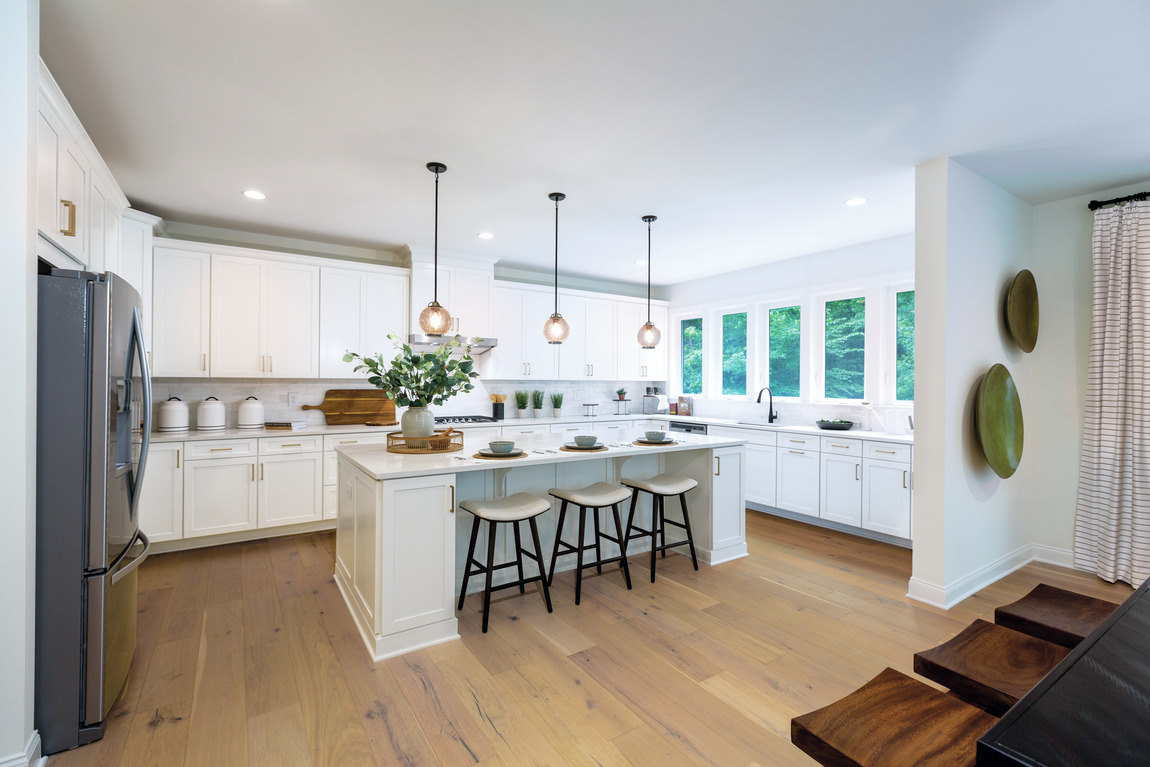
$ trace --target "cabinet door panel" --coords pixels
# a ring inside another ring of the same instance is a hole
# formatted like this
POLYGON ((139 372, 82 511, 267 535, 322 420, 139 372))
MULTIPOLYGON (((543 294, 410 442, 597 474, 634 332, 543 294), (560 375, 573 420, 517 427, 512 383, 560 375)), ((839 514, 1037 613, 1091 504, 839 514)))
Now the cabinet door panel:
POLYGON ((614 302, 605 300, 589 299, 585 301, 586 309, 586 320, 585 355, 587 364, 590 365, 590 378, 602 380, 616 380, 616 322, 614 302))
POLYGON ((549 344, 544 338, 542 330, 544 323, 553 312, 553 295, 535 292, 523 292, 522 319, 517 333, 522 339, 524 361, 527 365, 527 377, 533 379, 554 380, 558 378, 558 351, 556 345, 549 344))
POLYGON ((356 374, 352 371, 356 363, 344 363, 341 358, 348 350, 362 354, 371 354, 365 347, 363 337, 363 305, 366 276, 362 273, 349 270, 322 268, 321 272, 320 323, 320 376, 324 378, 351 378, 356 374))
POLYGON ((60 221, 55 238, 60 245, 83 264, 88 265, 87 240, 87 225, 86 194, 88 187, 88 166, 76 146, 62 134, 58 158, 58 167, 57 208, 60 212, 60 221), (75 207, 74 215, 64 208, 62 200, 70 201, 75 207), (74 233, 70 236, 62 231, 70 225, 74 233))
MULTIPOLYGON (((492 335, 498 340, 498 346, 490 352, 493 367, 492 378, 506 380, 519 380, 526 377, 526 363, 523 354, 523 330, 521 326, 523 315, 523 293, 517 290, 506 288, 495 288, 492 292, 492 335)), ((513 402, 506 407, 514 408, 513 402)))
POLYGON ((396 480, 385 484, 382 491, 384 539, 393 542, 406 542, 403 548, 386 547, 382 564, 386 571, 380 601, 379 623, 384 634, 425 625, 454 617, 454 597, 455 517, 452 511, 451 496, 454 490, 454 474, 396 480))
POLYGON ((646 320, 646 306, 628 302, 620 302, 616 308, 617 314, 617 359, 616 373, 619 380, 637 380, 642 379, 644 356, 636 338, 639 330, 646 320))
POLYGON ((157 542, 182 539, 183 535, 183 486, 182 443, 153 443, 148 454, 147 465, 139 503, 139 525, 152 542, 157 542))
POLYGON ((463 268, 455 268, 452 283, 451 295, 452 303, 448 307, 456 321, 454 331, 465 336, 490 336, 490 326, 492 278, 489 274, 482 271, 463 268))
POLYGON ((749 443, 745 445, 746 465, 746 495, 748 501, 770 506, 776 506, 776 448, 768 446, 749 443))
POLYGON ((38 115, 37 134, 37 216, 38 230, 54 241, 58 242, 61 206, 57 192, 58 180, 58 152, 61 138, 58 130, 41 111, 38 115))
POLYGON ((92 183, 88 189, 87 212, 88 258, 87 264, 89 269, 95 271, 104 271, 110 268, 107 259, 107 236, 109 212, 109 205, 107 196, 99 185, 92 183))
POLYGON ((261 336, 263 319, 266 313, 263 303, 265 261, 241 257, 213 255, 211 263, 211 354, 210 367, 212 376, 247 377, 264 377, 266 367, 261 336))
POLYGON ((831 454, 822 454, 820 515, 821 518, 847 525, 860 526, 861 520, 862 485, 861 458, 831 454))
POLYGON ((323 519, 322 496, 322 452, 261 457, 260 462, 258 513, 258 524, 260 528, 314 521, 323 519))
POLYGON ((153 375, 171 377, 206 377, 208 373, 209 322, 211 256, 207 254, 157 248, 154 253, 153 272, 153 375))
POLYGON ((819 453, 779 447, 777 451, 777 477, 776 481, 777 507, 782 509, 817 517, 819 513, 819 453))
POLYGON ((254 529, 257 524, 257 483, 255 478, 256 460, 252 458, 236 458, 185 462, 184 478, 184 535, 189 537, 254 529))
POLYGON ((314 378, 318 376, 319 281, 319 267, 269 262, 266 265, 266 314, 264 318, 264 335, 266 356, 265 373, 270 377, 303 378, 314 378))
POLYGON ((366 293, 364 317, 365 326, 363 335, 364 353, 373 354, 381 353, 387 359, 394 355, 395 350, 393 342, 387 335, 394 334, 405 342, 408 334, 408 280, 405 276, 369 274, 366 279, 366 293))
POLYGON ((712 451, 715 464, 715 472, 712 478, 712 545, 715 550, 722 550, 745 542, 745 490, 744 481, 745 471, 743 450, 736 448, 720 448, 712 451), (733 508, 737 513, 730 513, 733 508))
POLYGON ((867 529, 903 538, 910 538, 910 464, 872 460, 863 460, 863 474, 862 526, 867 529))
POLYGON ((563 380, 575 380, 586 379, 591 374, 587 354, 588 339, 590 331, 588 327, 588 302, 580 297, 560 296, 560 310, 570 327, 569 337, 559 348, 559 378, 563 380))

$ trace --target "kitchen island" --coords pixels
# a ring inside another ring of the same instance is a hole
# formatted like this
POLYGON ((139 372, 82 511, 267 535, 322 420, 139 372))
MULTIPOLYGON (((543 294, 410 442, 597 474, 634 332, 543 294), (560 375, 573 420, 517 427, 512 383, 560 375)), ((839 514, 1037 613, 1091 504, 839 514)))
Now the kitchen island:
MULTIPOLYGON (((487 440, 468 440, 465 435, 464 450, 452 453, 417 455, 389 453, 382 444, 338 448, 338 505, 335 579, 372 657, 377 660, 458 638, 455 603, 464 568, 471 515, 456 509, 461 500, 496 499, 523 491, 550 500, 549 488, 577 488, 601 481, 617 482, 625 478, 647 478, 666 472, 694 478, 700 484, 687 495, 697 554, 702 564, 713 565, 746 556, 743 440, 675 434, 676 444, 640 447, 627 439, 606 442, 607 450, 596 452, 562 451, 563 435, 528 435, 515 442, 526 451, 524 457, 492 460, 473 457, 487 440)), ((545 557, 549 559, 556 533, 558 501, 537 520, 545 557)), ((649 527, 651 515, 650 497, 644 494, 635 513, 638 526, 649 527)), ((513 558, 514 540, 505 540, 501 529, 496 545, 503 562, 513 558)), ((630 542, 627 554, 649 550, 648 540, 630 542)), ((560 559, 559 570, 574 568, 572 556, 560 559)), ((574 526, 578 515, 568 515, 566 525, 574 526)), ((608 543, 605 558, 617 554, 608 543)), ((624 436, 642 439, 642 431, 624 436)), ((498 574, 510 579, 510 570, 498 574)), ((569 526, 567 540, 575 536, 569 526)))

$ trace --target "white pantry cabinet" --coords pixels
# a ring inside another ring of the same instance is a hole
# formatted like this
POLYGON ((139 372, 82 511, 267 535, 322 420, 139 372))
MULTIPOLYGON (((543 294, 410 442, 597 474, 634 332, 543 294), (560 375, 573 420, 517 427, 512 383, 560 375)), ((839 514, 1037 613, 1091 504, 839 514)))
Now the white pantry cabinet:
POLYGON ((183 467, 182 463, 183 443, 156 443, 150 446, 139 503, 139 526, 152 542, 178 540, 183 537, 183 467))
POLYGON ((349 351, 365 355, 381 354, 388 360, 394 353, 393 342, 386 336, 393 334, 406 341, 407 333, 409 275, 405 270, 377 270, 320 267, 320 349, 319 374, 321 378, 352 378, 360 375, 354 372, 355 362, 343 363, 343 355, 349 351))
POLYGON ((209 375, 210 314, 211 294, 211 257, 208 253, 156 247, 153 254, 152 373, 153 377, 205 377, 209 375))

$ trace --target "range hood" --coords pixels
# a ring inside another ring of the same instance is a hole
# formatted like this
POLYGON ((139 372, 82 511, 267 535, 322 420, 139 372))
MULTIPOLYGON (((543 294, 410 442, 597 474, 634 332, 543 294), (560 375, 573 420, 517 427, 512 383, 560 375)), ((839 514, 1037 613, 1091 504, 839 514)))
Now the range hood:
POLYGON ((407 344, 417 349, 431 349, 448 344, 454 339, 458 341, 460 347, 470 346, 472 356, 478 356, 486 353, 499 344, 495 338, 481 337, 470 337, 458 335, 441 335, 437 336, 422 334, 409 334, 407 344))

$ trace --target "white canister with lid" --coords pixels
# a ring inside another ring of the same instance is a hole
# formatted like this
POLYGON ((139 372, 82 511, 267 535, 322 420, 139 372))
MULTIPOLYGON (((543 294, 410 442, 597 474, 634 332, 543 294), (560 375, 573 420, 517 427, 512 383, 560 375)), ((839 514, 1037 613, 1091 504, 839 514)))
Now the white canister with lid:
POLYGON ((258 400, 255 396, 250 396, 239 404, 238 413, 238 428, 245 429, 264 428, 264 410, 263 403, 258 400))
POLYGON ((216 397, 211 396, 199 403, 197 410, 197 430, 222 430, 225 426, 225 407, 216 397))
POLYGON ((187 404, 176 397, 170 397, 167 401, 160 403, 157 419, 157 431, 162 432, 177 432, 189 430, 189 413, 187 404))

